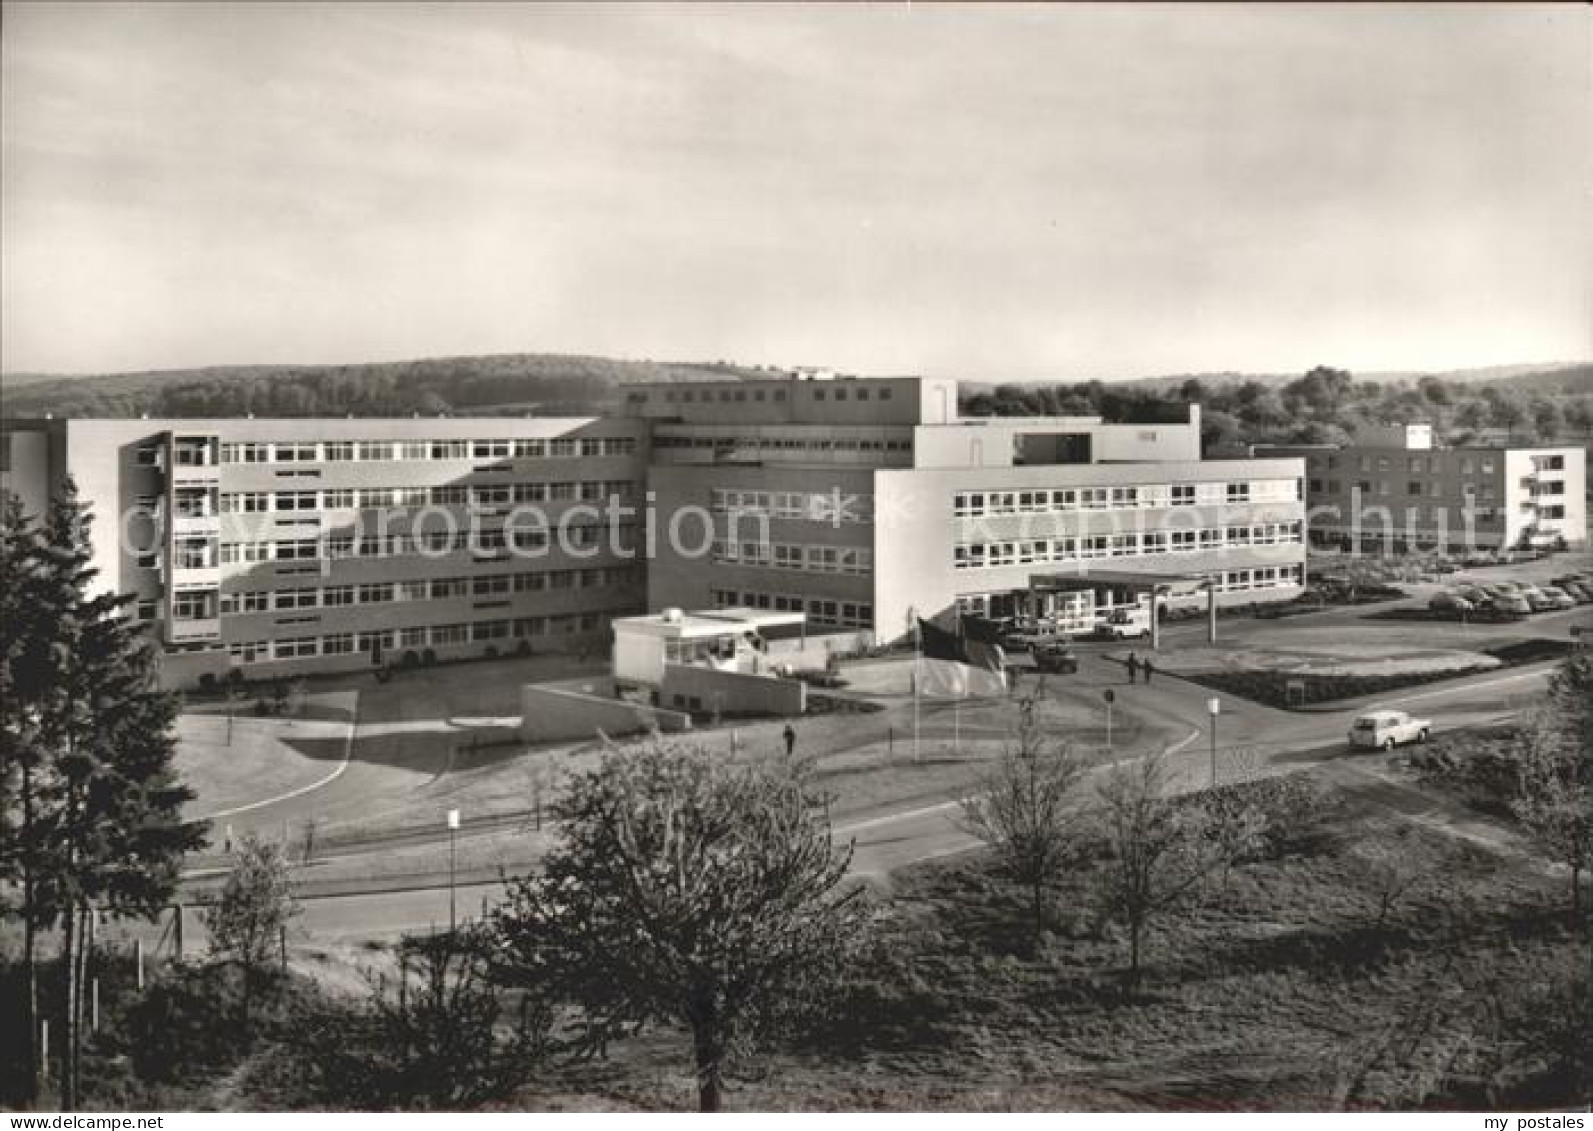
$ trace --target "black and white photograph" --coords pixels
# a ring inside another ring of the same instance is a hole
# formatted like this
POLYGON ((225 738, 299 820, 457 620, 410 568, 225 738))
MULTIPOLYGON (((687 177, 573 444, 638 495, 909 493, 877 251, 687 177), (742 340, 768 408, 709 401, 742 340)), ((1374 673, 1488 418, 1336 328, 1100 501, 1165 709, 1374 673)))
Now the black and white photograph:
POLYGON ((1586 461, 1593 434, 1593 7, 1568 3, 851 3, 5 0, 0 8, 0 1108, 7 1127, 155 1131, 255 1115, 451 1126, 463 1117, 966 1113, 989 1123, 1027 1112, 1141 1124, 1246 1113, 1434 1114, 1463 1131, 1587 1131, 1593 1086, 1593 582, 1586 461))

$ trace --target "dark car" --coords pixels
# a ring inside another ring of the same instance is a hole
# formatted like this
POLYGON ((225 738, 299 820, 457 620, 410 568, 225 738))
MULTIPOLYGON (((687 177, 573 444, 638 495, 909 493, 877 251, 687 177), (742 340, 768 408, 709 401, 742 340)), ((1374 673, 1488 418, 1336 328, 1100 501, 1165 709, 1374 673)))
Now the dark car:
POLYGON ((1037 668, 1042 672, 1060 674, 1075 674, 1078 670, 1078 658, 1065 644, 1054 643, 1034 646, 1033 654, 1037 668))

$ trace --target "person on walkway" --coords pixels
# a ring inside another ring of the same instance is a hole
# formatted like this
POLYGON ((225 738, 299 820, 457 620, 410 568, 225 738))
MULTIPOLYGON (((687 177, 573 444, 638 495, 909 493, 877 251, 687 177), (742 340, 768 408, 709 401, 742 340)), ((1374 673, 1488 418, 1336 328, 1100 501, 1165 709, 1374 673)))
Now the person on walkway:
POLYGON ((1126 662, 1130 685, 1136 683, 1140 664, 1136 654, 1131 651, 1126 662))
POLYGON ((1145 684, 1149 686, 1154 670, 1151 658, 1147 657, 1142 663, 1145 684))
POLYGON ((788 723, 784 728, 783 733, 783 737, 785 745, 785 753, 788 758, 792 756, 794 749, 796 734, 793 727, 788 723))

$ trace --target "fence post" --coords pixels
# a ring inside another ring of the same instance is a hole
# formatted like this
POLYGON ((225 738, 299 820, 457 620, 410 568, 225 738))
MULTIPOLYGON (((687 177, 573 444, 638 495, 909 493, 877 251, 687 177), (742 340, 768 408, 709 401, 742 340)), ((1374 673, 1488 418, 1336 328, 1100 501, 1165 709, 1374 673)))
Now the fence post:
POLYGON ((136 974, 136 987, 141 994, 145 987, 144 952, 142 938, 134 938, 134 951, 136 974))
POLYGON ((97 1033, 100 1028, 100 980, 96 975, 91 982, 91 1020, 92 1030, 97 1033))

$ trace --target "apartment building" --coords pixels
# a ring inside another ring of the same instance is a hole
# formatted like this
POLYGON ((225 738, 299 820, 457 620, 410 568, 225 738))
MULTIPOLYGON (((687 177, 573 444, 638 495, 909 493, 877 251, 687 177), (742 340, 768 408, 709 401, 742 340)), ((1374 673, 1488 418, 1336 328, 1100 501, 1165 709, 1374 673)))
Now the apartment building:
POLYGON ((630 390, 612 416, 562 419, 69 420, 7 423, 1 476, 35 513, 69 472, 98 517, 94 540, 102 585, 135 595, 137 614, 160 638, 174 682, 237 668, 252 676, 498 652, 608 646, 610 619, 652 609, 734 607, 804 613, 811 631, 863 643, 901 638, 919 617, 1019 611, 1036 576, 1073 579, 1045 594, 1039 611, 1085 630, 1106 610, 1147 602, 1134 577, 1178 578, 1188 583, 1174 601, 1200 602, 1209 585, 1223 604, 1288 599, 1305 583, 1303 459, 1202 460, 1198 405, 1177 423, 1125 424, 1088 417, 962 419, 954 381, 913 378, 848 379, 817 373, 808 377, 663 385, 630 390))
POLYGON ((1475 549, 1581 547, 1587 544, 1585 449, 1573 446, 1443 448, 1436 446, 1428 423, 1365 428, 1351 445, 1340 447, 1257 446, 1257 455, 1291 455, 1305 458, 1310 540, 1316 543, 1402 550, 1416 548, 1475 549))
POLYGON ((251 675, 361 668, 388 662, 543 648, 607 647, 609 619, 644 610, 645 580, 633 510, 644 501, 647 428, 632 421, 604 419, 416 419, 11 421, 4 432, 3 484, 37 514, 69 472, 94 516, 95 564, 102 586, 135 596, 134 615, 149 624, 164 646, 167 678, 180 683, 236 667, 251 675), (545 522, 512 521, 516 508, 536 508, 545 522))

